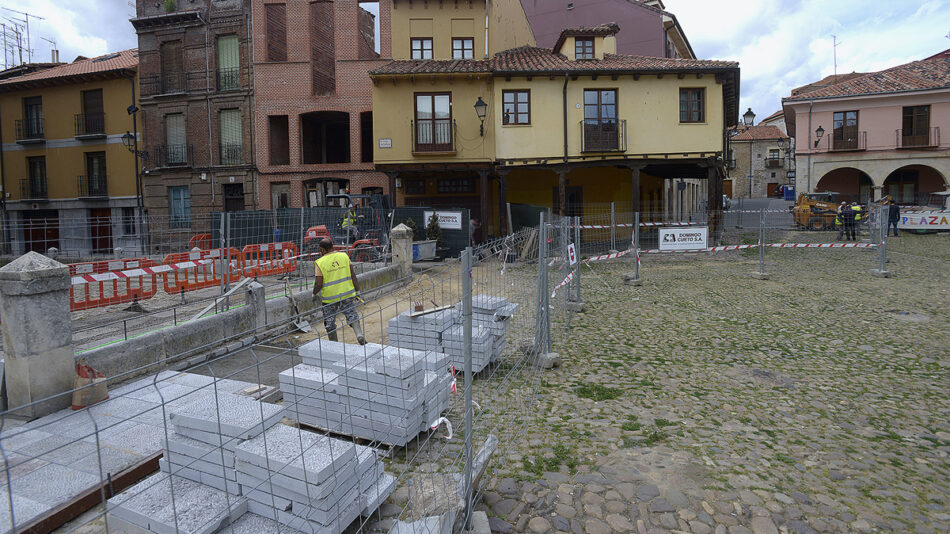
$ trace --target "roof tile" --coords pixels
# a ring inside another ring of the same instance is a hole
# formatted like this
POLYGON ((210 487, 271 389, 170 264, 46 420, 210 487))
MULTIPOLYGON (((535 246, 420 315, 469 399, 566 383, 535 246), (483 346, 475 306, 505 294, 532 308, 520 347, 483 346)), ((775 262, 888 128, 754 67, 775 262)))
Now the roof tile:
POLYGON ((808 100, 816 98, 829 98, 926 90, 933 89, 950 88, 950 61, 940 58, 912 62, 877 72, 870 73, 812 91, 787 97, 782 100, 789 101, 808 100))
POLYGON ((10 78, 0 81, 0 87, 31 82, 35 81, 69 77, 104 72, 136 68, 138 64, 138 52, 136 48, 108 54, 94 58, 82 59, 73 62, 15 77, 10 78))
POLYGON ((779 139, 786 139, 788 136, 781 131, 778 127, 770 125, 760 125, 748 127, 741 126, 740 133, 732 137, 731 140, 736 141, 749 141, 779 139))

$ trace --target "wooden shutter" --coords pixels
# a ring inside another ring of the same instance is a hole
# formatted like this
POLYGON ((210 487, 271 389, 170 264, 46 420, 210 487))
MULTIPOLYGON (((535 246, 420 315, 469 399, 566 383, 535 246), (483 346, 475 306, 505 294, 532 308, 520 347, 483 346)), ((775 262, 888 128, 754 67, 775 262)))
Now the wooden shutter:
POLYGON ((240 146, 242 141, 241 122, 241 115, 240 110, 234 109, 229 109, 220 111, 220 137, 222 145, 240 146))
POLYGON ((286 4, 265 4, 266 27, 267 39, 267 61, 287 61, 286 4))
POLYGON ((87 115, 97 115, 103 113, 103 109, 102 90, 100 89, 95 90, 83 91, 82 94, 83 112, 87 115))
POLYGON ((219 70, 235 69, 239 68, 239 44, 237 35, 226 35, 218 37, 218 66, 219 70))
POLYGON ((185 126, 184 115, 179 113, 177 114, 170 114, 165 116, 166 126, 166 144, 170 146, 181 146, 186 144, 185 126))

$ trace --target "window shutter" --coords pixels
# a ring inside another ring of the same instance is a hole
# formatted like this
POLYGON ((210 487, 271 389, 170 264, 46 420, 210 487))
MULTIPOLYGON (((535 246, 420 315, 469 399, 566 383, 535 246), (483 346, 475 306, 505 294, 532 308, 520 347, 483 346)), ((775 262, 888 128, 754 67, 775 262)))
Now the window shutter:
POLYGON ((102 92, 101 88, 96 90, 82 91, 83 111, 86 115, 94 115, 103 113, 103 105, 102 92))
POLYGON ((220 137, 222 145, 240 146, 242 142, 241 119, 240 110, 234 109, 220 111, 220 137))
POLYGON ((286 4, 266 4, 265 6, 267 41, 267 61, 287 61, 286 4))
POLYGON ((166 126, 166 144, 170 146, 182 146, 186 144, 185 126, 184 115, 182 114, 170 114, 165 116, 166 126))
POLYGON ((226 35, 218 38, 218 66, 219 70, 239 69, 239 46, 237 35, 226 35))

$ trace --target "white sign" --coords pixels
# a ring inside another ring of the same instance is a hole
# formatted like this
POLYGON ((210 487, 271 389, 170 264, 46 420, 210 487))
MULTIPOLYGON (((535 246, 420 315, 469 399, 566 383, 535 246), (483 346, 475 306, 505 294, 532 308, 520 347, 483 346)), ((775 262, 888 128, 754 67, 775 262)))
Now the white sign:
POLYGON ((569 264, 573 266, 577 263, 576 253, 575 249, 575 245, 572 243, 568 245, 568 250, 569 264))
POLYGON ((392 148, 392 139, 390 138, 380 138, 378 144, 378 145, 380 149, 385 149, 392 148))
POLYGON ((683 250, 702 249, 707 248, 707 243, 708 227, 689 227, 685 228, 659 228, 659 250, 683 250))
POLYGON ((441 228, 451 230, 462 230, 462 212, 454 211, 424 211, 423 215, 424 221, 424 225, 427 225, 435 212, 438 221, 441 228))
POLYGON ((898 226, 899 229, 906 230, 924 230, 929 231, 946 230, 950 230, 950 211, 928 211, 924 212, 909 212, 901 213, 901 217, 898 226))

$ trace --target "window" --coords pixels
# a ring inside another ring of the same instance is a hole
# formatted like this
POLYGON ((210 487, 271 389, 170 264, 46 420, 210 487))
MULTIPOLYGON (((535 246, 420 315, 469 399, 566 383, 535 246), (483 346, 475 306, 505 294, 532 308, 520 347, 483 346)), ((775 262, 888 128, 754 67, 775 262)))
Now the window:
POLYGON ((122 207, 122 226, 124 235, 135 235, 136 233, 135 207, 122 207))
POLYGON ((290 185, 287 183, 272 183, 270 189, 271 191, 272 209, 290 208, 290 185))
POLYGON ((360 112, 360 128, 361 142, 360 146, 361 162, 372 162, 374 155, 374 141, 372 125, 372 111, 360 112))
POLYGON ((27 158, 27 163, 29 176, 22 191, 22 198, 35 199, 47 198, 47 181, 45 161, 44 155, 38 157, 31 157, 27 158))
POLYGON ((80 180, 80 196, 86 197, 89 196, 108 196, 107 188, 106 169, 106 159, 105 152, 91 152, 85 154, 86 162, 86 174, 85 178, 80 180))
POLYGON ((432 54, 433 47, 431 38, 413 38, 411 41, 411 59, 432 59, 433 55, 432 54))
POLYGON ((182 61, 182 42, 178 40, 163 42, 160 46, 161 70, 161 93, 172 93, 184 91, 185 87, 184 81, 182 61))
POLYGON ((844 112, 835 112, 833 116, 833 149, 854 149, 858 147, 858 111, 846 111, 844 112))
POLYGON ((584 140, 583 151, 617 150, 619 146, 619 135, 617 125, 617 115, 616 90, 598 90, 584 90, 584 140))
POLYGON ((243 211, 245 208, 245 203, 243 187, 243 183, 236 183, 234 184, 223 184, 224 210, 226 211, 243 211))
POLYGON ((699 123, 704 122, 704 105, 705 89, 701 88, 693 89, 680 89, 680 122, 693 123, 699 123))
POLYGON ((902 117, 902 146, 926 146, 936 144, 930 140, 930 126, 929 122, 930 110, 930 105, 925 105, 921 106, 911 106, 903 108, 902 117))
POLYGON ((311 74, 311 90, 313 95, 318 96, 333 95, 336 90, 336 66, 334 20, 335 3, 326 1, 311 1, 309 5, 310 52, 311 74))
POLYGON ((18 133, 18 139, 25 139, 44 138, 42 97, 37 96, 23 99, 24 111, 24 120, 23 131, 18 133))
POLYGON ((575 59, 594 59, 594 40, 591 38, 575 38, 575 59))
POLYGON ((219 115, 220 133, 220 165, 238 165, 242 163, 242 136, 241 113, 239 109, 226 109, 220 111, 219 115))
POLYGON ((780 155, 779 154, 779 149, 769 149, 769 158, 770 160, 774 160, 779 159, 780 155))
POLYGON ((415 180, 406 180, 406 189, 405 193, 408 195, 422 195, 426 193, 426 183, 424 179, 417 179, 415 180))
POLYGON ((166 143, 164 148, 165 160, 165 164, 170 165, 179 165, 187 163, 187 159, 185 123, 184 113, 177 113, 165 115, 166 143))
POLYGON ((226 35, 217 37, 218 67, 217 75, 218 91, 234 90, 240 88, 240 71, 239 48, 238 37, 235 35, 226 35))
POLYGON ((272 165, 285 165, 289 164, 289 133, 288 118, 285 114, 281 116, 268 116, 269 163, 272 165))
POLYGON ((169 198, 169 228, 186 228, 190 227, 190 192, 188 186, 173 186, 168 188, 169 198))
POLYGON ((503 124, 530 124, 530 92, 527 90, 519 90, 515 91, 503 91, 503 124))
POLYGON ((452 151, 454 146, 451 112, 451 93, 429 93, 415 95, 415 151, 452 151))
POLYGON ((265 4, 265 18, 267 41, 266 57, 268 61, 287 61, 286 4, 265 4))
POLYGON ((462 178, 460 179, 443 179, 438 181, 438 193, 475 193, 475 178, 462 178))
POLYGON ((452 43, 452 55, 453 59, 473 59, 473 38, 453 38, 452 43))
POLYGON ((82 91, 81 95, 82 99, 82 107, 83 113, 77 121, 77 135, 85 135, 102 134, 105 132, 104 125, 104 113, 102 93, 102 89, 96 89, 94 90, 82 91))
POLYGON ((349 191, 349 181, 341 179, 318 179, 304 183, 307 199, 307 203, 309 207, 346 207, 346 202, 345 197, 338 196, 329 198, 334 195, 338 195, 349 191))

